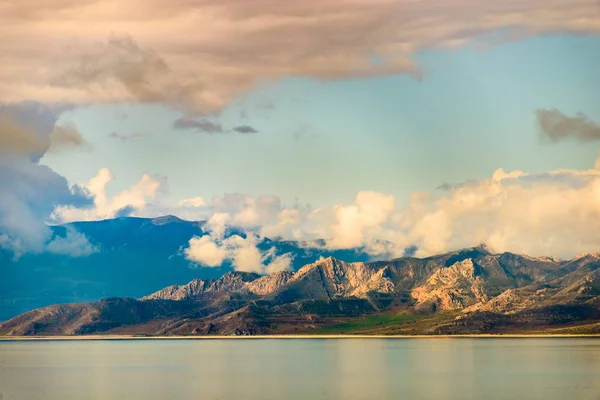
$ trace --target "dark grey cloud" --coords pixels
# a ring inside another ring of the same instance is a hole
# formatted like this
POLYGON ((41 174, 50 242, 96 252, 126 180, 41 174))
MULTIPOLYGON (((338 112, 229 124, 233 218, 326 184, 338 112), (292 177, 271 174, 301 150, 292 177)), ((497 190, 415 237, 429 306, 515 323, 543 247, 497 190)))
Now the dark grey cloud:
POLYGON ((254 128, 252 126, 246 125, 241 125, 243 126, 238 126, 232 129, 236 132, 239 133, 247 134, 254 133, 258 133, 258 131, 254 128))
POLYGON ((570 117, 555 109, 540 109, 536 111, 537 121, 542 135, 546 138, 554 142, 569 139, 573 139, 584 142, 596 141, 600 140, 600 124, 590 120, 587 116, 582 113, 577 113, 574 117, 570 117))
POLYGON ((414 257, 418 250, 418 246, 414 245, 412 245, 404 249, 403 256, 406 257, 414 257))
POLYGON ((220 123, 210 121, 206 119, 199 119, 183 116, 174 121, 173 126, 175 129, 182 130, 190 130, 212 134, 220 133, 235 132, 243 134, 247 134, 258 133, 258 130, 249 125, 241 125, 229 130, 224 129, 220 123))
POLYGON ((194 130, 202 132, 211 133, 222 133, 224 132, 223 128, 221 124, 212 122, 205 119, 197 120, 192 118, 186 117, 181 117, 174 122, 173 127, 180 130, 194 130))
POLYGON ((457 183, 443 183, 437 187, 436 186, 436 190, 447 191, 451 191, 459 189, 465 187, 474 186, 478 186, 479 182, 475 180, 466 180, 468 181, 457 183))

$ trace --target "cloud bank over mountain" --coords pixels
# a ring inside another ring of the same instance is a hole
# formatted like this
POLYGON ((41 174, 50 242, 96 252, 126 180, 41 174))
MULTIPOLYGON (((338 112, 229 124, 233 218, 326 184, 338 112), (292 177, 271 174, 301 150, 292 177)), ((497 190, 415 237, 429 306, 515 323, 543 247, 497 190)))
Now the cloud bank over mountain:
MULTIPOLYGON (((444 186, 443 190, 413 193, 407 205, 400 205, 392 195, 370 191, 359 192, 351 204, 340 204, 318 209, 305 205, 284 205, 277 196, 253 196, 237 194, 218 196, 207 202, 200 198, 182 200, 179 205, 169 206, 160 202, 159 181, 146 175, 135 186, 108 199, 103 190, 109 171, 102 171, 86 188, 95 195, 94 208, 82 209, 72 206, 57 207, 53 215, 57 220, 68 221, 114 217, 120 209, 128 209, 131 215, 148 216, 162 210, 194 220, 208 220, 205 228, 211 235, 191 239, 185 252, 188 259, 210 266, 220 265, 224 259, 232 259, 241 271, 258 271, 264 267, 266 256, 255 250, 256 239, 264 237, 306 241, 308 246, 324 246, 330 249, 344 249, 364 247, 374 256, 403 256, 407 250, 417 256, 425 256, 484 242, 497 251, 509 251, 534 255, 552 255, 564 258, 596 250, 600 244, 600 235, 596 228, 600 223, 600 157, 589 170, 556 170, 538 174, 499 169, 488 179, 444 186), (224 238, 225 227, 235 227, 247 232, 248 237, 224 238), (324 238, 324 243, 311 241, 324 238), (99 179, 103 184, 93 185, 99 179)), ((278 265, 275 269, 284 269, 285 260, 271 260, 278 265)))

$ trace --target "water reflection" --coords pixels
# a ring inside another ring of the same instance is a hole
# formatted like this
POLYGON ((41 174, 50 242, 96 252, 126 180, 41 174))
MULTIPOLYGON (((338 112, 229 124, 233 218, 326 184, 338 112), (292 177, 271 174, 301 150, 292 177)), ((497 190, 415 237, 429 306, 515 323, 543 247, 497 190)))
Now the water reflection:
POLYGON ((389 371, 383 367, 387 364, 385 340, 369 339, 358 339, 356 340, 343 340, 333 341, 337 351, 337 365, 332 370, 330 380, 337 388, 337 398, 341 400, 354 398, 359 399, 389 399, 388 393, 389 371))
POLYGON ((15 342, 0 342, 0 391, 3 399, 118 399, 133 398, 156 399, 341 399, 345 400, 376 399, 518 399, 600 399, 600 339, 355 339, 350 340, 226 340, 15 342))

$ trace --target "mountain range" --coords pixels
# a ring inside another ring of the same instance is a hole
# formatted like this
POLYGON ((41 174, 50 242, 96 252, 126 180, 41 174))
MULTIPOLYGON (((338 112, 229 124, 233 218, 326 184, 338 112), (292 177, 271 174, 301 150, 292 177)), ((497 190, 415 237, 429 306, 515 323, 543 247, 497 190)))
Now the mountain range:
POLYGON ((360 261, 348 262, 329 256, 306 264, 296 271, 284 271, 262 276, 253 273, 229 272, 215 279, 195 278, 184 284, 171 285, 137 298, 113 297, 94 302, 54 305, 29 311, 0 325, 0 335, 71 335, 94 334, 179 335, 331 334, 408 334, 555 333, 600 333, 600 254, 585 254, 570 260, 560 260, 549 257, 533 257, 510 253, 495 253, 484 245, 425 258, 404 257, 387 261, 364 262, 360 261))
MULTIPOLYGON (((53 238, 65 238, 70 229, 86 236, 97 251, 92 254, 81 257, 45 252, 24 254, 16 258, 12 252, 0 248, 0 321, 4 321, 29 310, 59 303, 88 302, 110 297, 140 297, 170 284, 184 284, 196 278, 215 279, 234 270, 229 260, 216 268, 202 266, 187 260, 183 251, 192 237, 208 235, 203 229, 205 222, 184 221, 171 215, 158 218, 145 218, 125 217, 99 221, 79 222, 51 227, 53 238)), ((370 258, 362 248, 331 251, 318 246, 308 246, 304 243, 263 238, 256 245, 261 251, 274 250, 274 255, 293 254, 291 269, 296 270, 323 257, 332 256, 349 261, 366 261, 370 258)), ((245 235, 240 231, 228 229, 224 236, 245 235)))

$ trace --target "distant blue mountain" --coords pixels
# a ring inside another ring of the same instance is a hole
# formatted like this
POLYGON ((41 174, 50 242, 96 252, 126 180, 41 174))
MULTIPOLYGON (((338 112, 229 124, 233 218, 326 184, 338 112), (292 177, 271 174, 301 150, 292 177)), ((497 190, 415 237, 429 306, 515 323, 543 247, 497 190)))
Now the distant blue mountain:
MULTIPOLYGON (((201 236, 206 234, 202 230, 203 222, 189 222, 170 216, 151 219, 127 217, 91 222, 79 222, 51 227, 55 236, 64 237, 67 229, 71 227, 86 235, 91 242, 101 248, 100 252, 84 257, 73 257, 48 253, 36 254, 25 254, 14 262, 12 253, 0 250, 0 321, 9 319, 28 310, 58 303, 87 302, 110 297, 141 297, 172 284, 184 284, 196 278, 208 279, 217 278, 232 270, 231 265, 227 263, 218 268, 199 267, 191 263, 182 254, 182 250, 194 235, 201 236)), ((347 261, 368 261, 368 255, 361 249, 332 251, 303 248, 299 242, 265 239, 257 245, 263 251, 275 246, 276 254, 294 253, 293 270, 297 269, 320 258, 332 256, 347 261)), ((230 231, 226 235, 238 234, 242 232, 230 231)))

